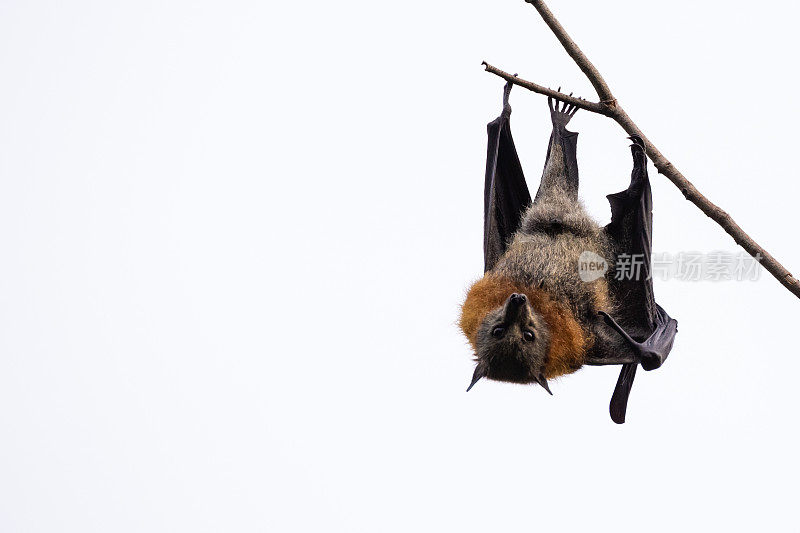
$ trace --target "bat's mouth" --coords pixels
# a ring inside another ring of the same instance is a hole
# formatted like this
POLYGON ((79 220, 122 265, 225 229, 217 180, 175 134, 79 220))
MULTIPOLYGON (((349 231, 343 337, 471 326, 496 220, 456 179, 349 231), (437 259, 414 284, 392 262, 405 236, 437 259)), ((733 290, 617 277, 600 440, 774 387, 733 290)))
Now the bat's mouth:
POLYGON ((492 380, 499 381, 521 383, 529 383, 534 381, 528 377, 531 374, 529 365, 517 358, 513 357, 505 357, 491 363, 485 377, 492 380))
POLYGON ((531 367, 527 362, 515 357, 505 357, 494 360, 490 363, 482 361, 478 363, 473 374, 472 380, 467 390, 468 393, 472 388, 480 379, 485 378, 495 381, 523 384, 537 383, 552 396, 552 392, 542 370, 537 370, 531 367))

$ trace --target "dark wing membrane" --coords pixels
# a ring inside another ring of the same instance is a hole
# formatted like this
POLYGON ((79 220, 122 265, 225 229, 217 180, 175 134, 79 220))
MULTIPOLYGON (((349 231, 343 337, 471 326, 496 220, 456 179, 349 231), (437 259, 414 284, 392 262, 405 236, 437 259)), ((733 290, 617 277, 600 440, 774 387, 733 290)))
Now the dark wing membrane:
MULTIPOLYGON (((612 213, 611 223, 606 226, 605 230, 614 249, 616 271, 609 284, 617 306, 614 317, 605 315, 606 322, 617 331, 638 356, 643 368, 650 370, 657 368, 664 362, 672 347, 677 330, 677 323, 655 302, 652 279, 652 198, 643 143, 640 138, 633 138, 632 151, 634 162, 630 186, 625 191, 608 195, 612 213)), ((610 405, 610 415, 616 423, 624 423, 628 399, 635 375, 637 363, 628 363, 623 365, 610 405)))
POLYGON ((510 117, 511 109, 508 103, 508 97, 512 84, 508 82, 504 91, 504 107, 500 116, 488 125, 488 141, 484 196, 484 249, 485 271, 490 270, 505 251, 510 239, 519 226, 523 211, 531 202, 531 198, 510 130, 510 117))
POLYGON ((628 363, 623 365, 615 387, 609 407, 611 418, 615 423, 620 424, 625 423, 625 418, 628 400, 638 365, 634 363, 628 363))
POLYGON ((619 306, 616 318, 635 339, 641 341, 647 338, 652 331, 653 321, 655 314, 655 303, 651 273, 652 227, 652 197, 644 152, 637 144, 631 146, 634 162, 630 185, 626 190, 607 196, 611 207, 612 219, 605 229, 614 249, 617 273, 610 281, 611 289, 619 306))

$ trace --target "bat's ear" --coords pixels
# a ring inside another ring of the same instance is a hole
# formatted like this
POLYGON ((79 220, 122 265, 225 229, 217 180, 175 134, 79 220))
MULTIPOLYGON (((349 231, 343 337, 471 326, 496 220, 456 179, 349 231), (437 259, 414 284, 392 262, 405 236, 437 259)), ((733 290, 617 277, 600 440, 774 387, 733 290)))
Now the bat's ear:
POLYGON ((478 363, 473 374, 472 380, 469 386, 466 390, 468 393, 474 385, 482 378, 486 376, 487 372, 485 367, 482 363, 478 363))
POLYGON ((536 380, 552 397, 553 394, 549 387, 549 385, 543 374, 539 374, 539 375, 536 380))

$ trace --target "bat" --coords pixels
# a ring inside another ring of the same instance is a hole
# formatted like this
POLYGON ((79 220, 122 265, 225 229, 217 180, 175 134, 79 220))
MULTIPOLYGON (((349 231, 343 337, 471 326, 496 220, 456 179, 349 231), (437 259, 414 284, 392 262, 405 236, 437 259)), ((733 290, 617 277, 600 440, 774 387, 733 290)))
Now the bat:
POLYGON ((512 85, 510 81, 504 88, 502 113, 488 125, 488 142, 484 194, 484 275, 469 288, 458 324, 474 350, 476 367, 467 392, 481 379, 539 385, 552 395, 547 380, 576 371, 585 365, 622 365, 608 410, 614 423, 624 424, 628 400, 638 366, 650 371, 661 366, 671 351, 677 331, 677 321, 655 302, 651 272, 652 232, 652 201, 644 143, 639 137, 630 137, 633 166, 629 188, 607 196, 611 209, 611 222, 603 228, 587 214, 578 198, 577 134, 565 128, 579 108, 548 97, 552 128, 541 182, 532 200, 511 134, 509 96, 512 85), (620 274, 619 265, 636 266, 620 274))

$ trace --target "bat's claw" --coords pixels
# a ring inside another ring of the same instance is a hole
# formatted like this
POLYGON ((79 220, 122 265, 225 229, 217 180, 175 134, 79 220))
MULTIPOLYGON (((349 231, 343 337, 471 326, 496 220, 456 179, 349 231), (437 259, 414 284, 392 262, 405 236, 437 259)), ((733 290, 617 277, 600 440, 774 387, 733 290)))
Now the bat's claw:
POLYGON ((508 81, 504 87, 503 96, 503 109, 502 113, 507 116, 511 114, 511 107, 509 103, 510 92, 514 85, 512 81, 508 81))
MULTIPOLYGON (((514 83, 509 79, 504 87, 503 96, 503 103, 504 107, 509 107, 509 96, 514 83)), ((515 73, 512 75, 516 78, 519 74, 515 73)))
MULTIPOLYGON (((555 127, 565 127, 578 110, 579 109, 576 105, 565 102, 556 97, 548 96, 548 104, 551 114, 551 119, 555 127)), ((557 91, 560 92, 560 86, 557 91)), ((568 96, 572 96, 571 92, 568 96)))
POLYGON ((632 141, 633 145, 643 149, 645 148, 645 144, 642 138, 638 135, 635 134, 628 137, 628 139, 632 141))
POLYGON ((635 164, 646 165, 646 146, 643 139, 637 135, 632 135, 627 138, 632 141, 631 147, 631 151, 633 155, 635 164))

